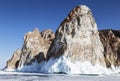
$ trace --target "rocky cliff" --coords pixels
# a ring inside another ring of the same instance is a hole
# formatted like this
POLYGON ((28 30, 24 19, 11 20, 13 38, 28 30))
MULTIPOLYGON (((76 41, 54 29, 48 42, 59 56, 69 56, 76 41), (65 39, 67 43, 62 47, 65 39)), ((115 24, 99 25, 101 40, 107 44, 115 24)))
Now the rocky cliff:
POLYGON ((15 69, 24 67, 26 65, 30 65, 34 62, 37 61, 39 63, 44 60, 45 60, 47 52, 49 48, 51 43, 52 43, 52 41, 55 37, 53 32, 51 31, 53 30, 46 30, 40 33, 38 29, 37 28, 35 29, 31 32, 28 32, 24 37, 24 43, 21 50, 16 51, 13 55, 11 59, 11 61, 10 59, 7 63, 7 67, 5 68, 10 69, 15 69))
POLYGON ((17 49, 13 54, 13 55, 11 59, 7 61, 7 64, 5 68, 12 69, 14 69, 18 67, 19 62, 21 53, 21 49, 17 49))
POLYGON ((120 72, 120 31, 118 30, 102 30, 98 31, 97 26, 97 25, 91 11, 88 7, 84 5, 79 5, 81 6, 77 6, 72 10, 70 12, 63 22, 60 25, 57 30, 55 34, 50 30, 46 30, 40 33, 37 28, 32 32, 27 33, 24 37, 24 42, 23 46, 21 50, 14 53, 12 58, 7 63, 7 69, 19 69, 19 71, 30 71, 48 73, 58 73, 79 74, 107 74, 115 72, 120 72))
POLYGON ((110 30, 103 30, 99 31, 100 38, 102 43, 104 47, 104 55, 105 61, 107 68, 111 68, 120 66, 120 31, 118 30, 114 30, 108 29, 110 30))
MULTIPOLYGON (((60 25, 55 35, 55 39, 52 44, 48 52, 47 56, 48 62, 45 66, 44 68, 46 68, 45 71, 53 73, 56 72, 74 73, 81 73, 83 72, 82 67, 87 68, 88 71, 91 71, 87 73, 89 73, 96 72, 93 70, 98 70, 98 72, 101 72, 97 66, 98 65, 100 65, 102 70, 102 67, 106 67, 105 61, 103 53, 104 51, 103 46, 100 40, 99 33, 97 29, 97 26, 92 14, 91 10, 87 7, 83 5, 84 6, 77 6, 69 13, 67 17, 60 25), (56 62, 52 64, 51 64, 51 60, 54 61, 56 62), (57 71, 56 69, 57 67, 57 71)), ((84 73, 86 73, 85 71, 84 73)))
POLYGON ((103 54, 102 56, 104 49, 103 51, 103 46, 100 40, 99 35, 97 28, 97 26, 91 12, 89 8, 85 6, 77 6, 72 10, 68 16, 61 24, 56 33, 56 37, 51 46, 49 50, 47 55, 48 59, 52 57, 56 58, 57 57, 61 56, 61 55, 65 56, 70 57, 71 61, 74 62, 78 60, 85 61, 87 60, 92 62, 93 66, 95 63, 95 61, 100 63, 101 64, 105 65, 104 63, 103 54))

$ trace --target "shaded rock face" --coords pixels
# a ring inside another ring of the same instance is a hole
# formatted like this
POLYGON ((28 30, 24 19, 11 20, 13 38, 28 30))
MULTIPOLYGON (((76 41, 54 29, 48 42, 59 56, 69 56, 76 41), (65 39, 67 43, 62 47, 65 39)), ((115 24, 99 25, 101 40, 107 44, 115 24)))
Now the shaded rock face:
POLYGON ((28 32, 24 37, 24 43, 22 47, 21 51, 17 51, 17 53, 15 52, 13 56, 9 62, 8 60, 7 67, 5 67, 9 69, 9 67, 13 69, 20 68, 26 65, 30 65, 34 62, 37 61, 39 64, 42 60, 43 62, 46 58, 46 55, 51 43, 52 43, 52 41, 55 37, 54 32, 53 34, 52 30, 48 30, 50 29, 44 31, 40 33, 38 29, 37 28, 35 29, 31 32, 28 32), (19 52, 21 53, 18 53, 19 52))
POLYGON ((105 66, 105 63, 103 53, 104 51, 103 46, 101 42, 99 37, 99 33, 97 29, 97 26, 93 17, 91 11, 88 7, 84 6, 77 6, 71 11, 66 19, 62 22, 57 31, 55 35, 55 39, 52 44, 49 50, 47 55, 47 59, 52 58, 59 58, 61 56, 65 56, 65 57, 70 59, 72 63, 73 63, 77 61, 83 62, 88 61, 92 63, 93 65, 98 64, 105 66))
POLYGON ((20 58, 21 53, 21 49, 16 50, 13 54, 13 55, 11 59, 7 61, 7 65, 6 68, 12 69, 16 69, 18 65, 20 58))
POLYGON ((43 30, 45 31, 41 32, 41 36, 45 39, 50 41, 50 43, 54 40, 55 36, 55 34, 51 31, 53 30, 43 30))
POLYGON ((54 38, 55 37, 53 32, 50 30, 46 30, 41 33, 37 30, 39 29, 36 29, 32 32, 27 33, 24 37, 24 44, 22 48, 22 53, 19 65, 20 68, 22 65, 29 65, 35 61, 39 61, 37 62, 39 63, 44 60, 45 60, 47 52, 49 48, 51 43, 54 38))
POLYGON ((112 66, 116 66, 114 67, 119 66, 120 66, 120 31, 118 30, 100 30, 99 33, 101 41, 104 47, 104 56, 106 64, 106 65, 108 68, 112 68, 112 66))

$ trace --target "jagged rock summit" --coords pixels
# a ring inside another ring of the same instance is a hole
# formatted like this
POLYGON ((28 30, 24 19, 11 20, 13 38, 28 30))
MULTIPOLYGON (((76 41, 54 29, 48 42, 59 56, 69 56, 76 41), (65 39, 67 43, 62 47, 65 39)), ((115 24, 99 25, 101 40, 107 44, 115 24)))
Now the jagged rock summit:
POLYGON ((87 6, 83 5, 78 5, 80 6, 77 6, 72 10, 70 12, 63 22, 60 25, 55 34, 50 30, 46 30, 42 32, 39 32, 37 28, 32 32, 27 33, 24 37, 24 42, 23 46, 21 50, 14 53, 12 58, 7 63, 7 69, 16 69, 20 71, 34 72, 53 73, 57 73, 78 74, 100 74, 119 73, 120 71, 120 31, 118 30, 102 30, 98 31, 97 26, 97 25, 91 11, 87 6))
POLYGON ((100 72, 101 74, 101 70, 99 69, 104 69, 102 67, 106 67, 105 62, 104 56, 103 53, 104 51, 103 46, 101 42, 99 37, 99 33, 97 29, 97 26, 94 19, 91 11, 88 7, 84 5, 79 5, 81 6, 76 6, 68 15, 66 19, 62 22, 57 31, 55 35, 55 39, 52 44, 49 50, 47 55, 47 59, 49 60, 47 64, 46 64, 44 68, 46 68, 45 71, 48 72, 52 73, 56 72, 73 73, 91 73, 97 72, 95 71, 96 69, 98 74, 100 72), (52 64, 51 63, 52 61, 56 61, 52 64), (102 66, 99 68, 98 67, 98 65, 102 66), (83 71, 83 66, 84 68, 85 71, 83 71))
POLYGON ((78 6, 73 9, 68 16, 61 24, 56 33, 56 34, 55 38, 56 37, 49 50, 48 54, 48 58, 53 57, 58 57, 62 55, 67 54, 66 57, 67 55, 70 56, 74 56, 74 55, 78 58, 78 56, 80 56, 83 54, 83 55, 87 54, 86 55, 91 53, 91 54, 98 52, 98 53, 103 52, 103 50, 101 42, 99 40, 99 36, 97 28, 97 26, 91 12, 89 8, 83 5, 84 6, 78 6), (96 46, 96 48, 94 47, 93 46, 96 46), (83 51, 87 50, 86 52, 83 51), (67 51, 68 53, 64 52, 67 51), (101 49, 96 49, 99 48, 101 49), (81 52, 85 52, 83 53, 81 52), (78 55, 77 57, 76 55, 78 55), (93 44, 94 42, 94 45, 93 44))
POLYGON ((47 52, 51 43, 51 40, 48 39, 54 39, 54 33, 50 30, 46 30, 42 32, 42 34, 37 30, 39 29, 34 29, 36 30, 32 30, 34 31, 32 32, 27 33, 24 37, 24 43, 22 49, 22 53, 19 65, 20 68, 22 65, 29 65, 34 62, 31 62, 37 60, 38 62, 39 63, 44 60, 45 60, 47 52), (50 33, 45 33, 48 32, 50 33))
POLYGON ((7 67, 5 68, 10 69, 14 69, 23 68, 25 66, 30 65, 36 61, 39 63, 44 60, 46 59, 46 55, 51 43, 52 43, 52 41, 55 37, 54 32, 53 34, 52 30, 45 30, 42 32, 38 32, 40 31, 36 28, 31 32, 27 32, 29 33, 25 34, 24 39, 24 43, 21 50, 16 51, 13 55, 11 59, 11 61, 10 59, 7 63, 7 67))

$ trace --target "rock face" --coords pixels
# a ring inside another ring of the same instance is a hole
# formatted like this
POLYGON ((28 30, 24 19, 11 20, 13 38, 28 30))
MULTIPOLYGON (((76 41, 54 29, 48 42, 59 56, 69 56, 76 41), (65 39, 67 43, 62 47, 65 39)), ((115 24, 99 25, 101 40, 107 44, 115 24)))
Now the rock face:
POLYGON ((102 44, 99 39, 100 39, 99 36, 97 28, 97 26, 91 12, 89 8, 85 6, 77 6, 72 10, 68 16, 61 24, 56 33, 56 37, 53 43, 50 48, 49 52, 48 53, 48 58, 53 57, 58 57, 62 55, 68 56, 72 58, 70 59, 73 59, 73 61, 79 60, 84 61, 88 60, 92 62, 92 60, 95 61, 93 60, 101 59, 102 65, 104 60, 100 58, 104 56, 101 56, 104 50, 103 49, 102 44), (84 59, 82 58, 83 56, 84 58, 84 59), (92 56, 94 57, 91 57, 92 56), (91 59, 92 58, 94 59, 91 59))
POLYGON ((43 68, 48 67, 50 68, 46 68, 46 71, 51 73, 56 72, 74 73, 79 72, 77 73, 82 73, 82 70, 79 68, 81 67, 85 67, 92 71, 89 73, 91 73, 95 70, 94 66, 99 65, 103 66, 103 67, 107 66, 105 65, 105 61, 103 53, 104 51, 103 46, 101 42, 99 37, 99 33, 97 29, 97 26, 93 17, 90 9, 87 7, 83 5, 81 6, 77 6, 71 11, 67 17, 60 25, 55 35, 55 39, 52 44, 48 52, 47 56, 48 62, 45 66, 45 67, 43 68), (56 62, 52 64, 50 64, 54 59, 56 62), (82 63, 87 63, 86 65, 82 66, 81 62, 82 63), (92 69, 89 65, 93 66, 92 69), (71 66, 70 65, 70 64, 74 66, 73 67, 71 66), (57 67, 57 71, 56 69, 57 67))
POLYGON ((68 15, 66 19, 62 22, 57 30, 55 36, 54 33, 50 30, 46 30, 42 32, 39 32, 37 28, 32 32, 27 33, 24 37, 24 42, 23 46, 21 50, 17 50, 13 55, 13 56, 7 63, 7 64, 6 68, 15 69, 20 69, 21 72, 23 70, 20 68, 24 68, 23 72, 24 71, 30 71, 48 73, 66 73, 71 74, 69 73, 76 74, 108 74, 116 70, 115 72, 120 72, 120 31, 114 30, 102 30, 98 31, 96 23, 94 19, 91 11, 88 7, 84 5, 79 5, 81 6, 76 6, 68 15))
POLYGON ((115 67, 120 66, 120 31, 118 30, 103 30, 99 31, 99 32, 102 43, 104 47, 104 55, 106 64, 108 68, 112 68, 114 66, 115 67))
POLYGON ((16 69, 19 62, 21 53, 21 49, 16 50, 13 54, 13 55, 11 59, 7 61, 7 65, 6 68, 12 69, 16 69))
POLYGON ((46 30, 40 33, 37 28, 32 31, 34 32, 28 32, 24 37, 24 43, 22 47, 21 51, 19 51, 15 52, 13 56, 10 61, 8 61, 6 69, 7 67, 8 69, 11 68, 13 69, 20 68, 26 65, 30 65, 34 62, 37 61, 39 63, 44 60, 46 59, 46 55, 51 43, 52 43, 52 41, 55 37, 53 32, 51 31, 53 30, 46 30))

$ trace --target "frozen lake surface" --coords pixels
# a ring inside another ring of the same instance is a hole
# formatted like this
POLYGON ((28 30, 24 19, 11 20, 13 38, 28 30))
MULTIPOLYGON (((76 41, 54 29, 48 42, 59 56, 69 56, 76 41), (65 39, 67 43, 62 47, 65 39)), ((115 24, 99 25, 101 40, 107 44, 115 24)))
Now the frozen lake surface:
POLYGON ((0 70, 0 81, 120 81, 120 75, 112 75, 106 76, 100 75, 102 76, 94 75, 73 75, 59 74, 47 74, 33 73, 24 73, 10 72, 1 72, 0 70))

